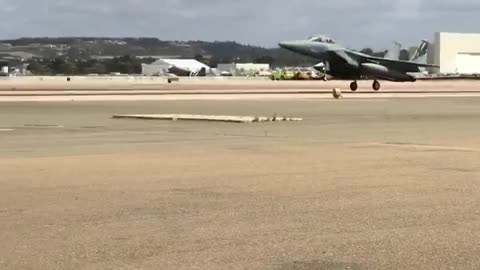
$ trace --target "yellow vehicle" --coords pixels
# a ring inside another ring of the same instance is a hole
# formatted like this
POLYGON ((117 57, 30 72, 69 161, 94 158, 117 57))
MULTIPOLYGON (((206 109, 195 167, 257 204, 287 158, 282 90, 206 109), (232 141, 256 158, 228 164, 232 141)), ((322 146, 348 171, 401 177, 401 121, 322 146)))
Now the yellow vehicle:
POLYGON ((270 77, 273 80, 291 80, 294 78, 295 74, 294 72, 282 69, 281 71, 280 69, 278 70, 273 71, 270 77))
POLYGON ((292 79, 295 80, 309 80, 313 78, 306 72, 300 71, 296 71, 292 79))
POLYGON ((313 74, 312 72, 299 70, 276 70, 274 71, 273 71, 270 77, 273 80, 311 80, 320 79, 324 77, 317 74, 313 74))

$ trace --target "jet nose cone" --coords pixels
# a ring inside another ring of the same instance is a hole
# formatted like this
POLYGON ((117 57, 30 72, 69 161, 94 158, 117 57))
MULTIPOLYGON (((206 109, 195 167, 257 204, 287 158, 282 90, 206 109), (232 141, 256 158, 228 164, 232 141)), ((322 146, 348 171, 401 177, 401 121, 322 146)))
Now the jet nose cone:
POLYGON ((309 40, 296 40, 292 41, 288 41, 280 42, 279 45, 280 47, 288 50, 292 52, 313 57, 322 57, 325 52, 329 50, 329 46, 327 44, 320 42, 316 42, 309 40))
POLYGON ((288 49, 292 49, 292 48, 296 47, 296 42, 290 41, 283 41, 285 42, 280 42, 278 45, 282 48, 288 49))
POLYGON ((295 40, 293 41, 288 41, 280 42, 279 45, 280 47, 294 52, 301 53, 307 52, 310 48, 310 43, 309 45, 306 41, 300 40, 295 40))

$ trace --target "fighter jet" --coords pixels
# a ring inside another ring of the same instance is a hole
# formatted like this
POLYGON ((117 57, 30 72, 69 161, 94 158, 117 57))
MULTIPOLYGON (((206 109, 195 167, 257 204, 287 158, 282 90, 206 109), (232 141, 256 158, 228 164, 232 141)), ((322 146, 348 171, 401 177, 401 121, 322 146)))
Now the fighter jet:
POLYGON ((400 53, 402 45, 399 43, 395 41, 394 42, 394 47, 387 51, 387 52, 384 57, 386 59, 398 60, 400 57, 400 53))
MULTIPOLYGON (((400 56, 401 46, 403 46, 399 43, 395 41, 393 42, 393 46, 391 49, 387 50, 385 55, 384 58, 386 59, 399 60, 400 56)), ((321 73, 325 73, 325 63, 321 62, 311 67, 315 70, 321 73)), ((326 77, 323 78, 326 79, 326 77)))
POLYGON ((304 40, 281 42, 279 46, 288 50, 304 55, 316 58, 326 63, 326 73, 335 78, 353 80, 350 85, 350 89, 355 92, 358 88, 357 80, 364 79, 374 79, 372 87, 375 91, 380 90, 381 86, 379 80, 385 80, 399 82, 413 82, 417 79, 407 73, 412 73, 419 72, 421 67, 435 67, 437 66, 421 63, 381 58, 368 55, 357 51, 351 50, 337 44, 334 39, 321 35, 317 35, 304 40))
POLYGON ((430 43, 426 40, 422 40, 421 44, 420 45, 411 58, 410 61, 418 63, 422 63, 426 64, 427 62, 427 56, 429 44, 430 43))

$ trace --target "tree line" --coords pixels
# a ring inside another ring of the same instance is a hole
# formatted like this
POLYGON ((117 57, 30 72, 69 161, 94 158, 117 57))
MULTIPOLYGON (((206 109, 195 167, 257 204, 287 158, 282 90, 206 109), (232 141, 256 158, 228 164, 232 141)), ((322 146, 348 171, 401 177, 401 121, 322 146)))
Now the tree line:
POLYGON ((127 56, 116 57, 112 59, 102 60, 92 59, 76 60, 58 58, 48 59, 49 58, 34 59, 30 61, 27 70, 31 72, 34 75, 57 75, 61 74, 66 75, 107 74, 113 73, 132 74, 141 74, 142 70, 141 63, 150 63, 154 61, 154 59, 142 59, 127 55, 127 56))
MULTIPOLYGON (((152 58, 138 58, 134 56, 126 55, 127 56, 116 57, 112 59, 101 60, 95 59, 74 59, 74 60, 66 58, 42 58, 30 60, 27 70, 29 71, 34 75, 78 75, 97 74, 101 75, 114 73, 129 74, 142 74, 142 64, 150 64, 156 60, 152 58)), ((229 63, 236 62, 241 63, 247 60, 257 63, 265 63, 272 64, 275 60, 272 56, 260 56, 250 59, 246 59, 227 57, 220 58, 216 57, 206 59, 201 55, 196 55, 195 59, 212 67, 216 67, 220 63, 229 63)))

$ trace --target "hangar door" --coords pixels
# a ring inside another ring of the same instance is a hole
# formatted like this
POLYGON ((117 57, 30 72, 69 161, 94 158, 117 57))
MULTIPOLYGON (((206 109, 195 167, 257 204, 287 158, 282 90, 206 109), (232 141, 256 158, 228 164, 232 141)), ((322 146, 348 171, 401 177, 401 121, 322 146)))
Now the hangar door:
POLYGON ((470 54, 466 53, 458 53, 457 56, 456 62, 457 66, 457 72, 463 74, 480 74, 480 54, 474 53, 470 54))

